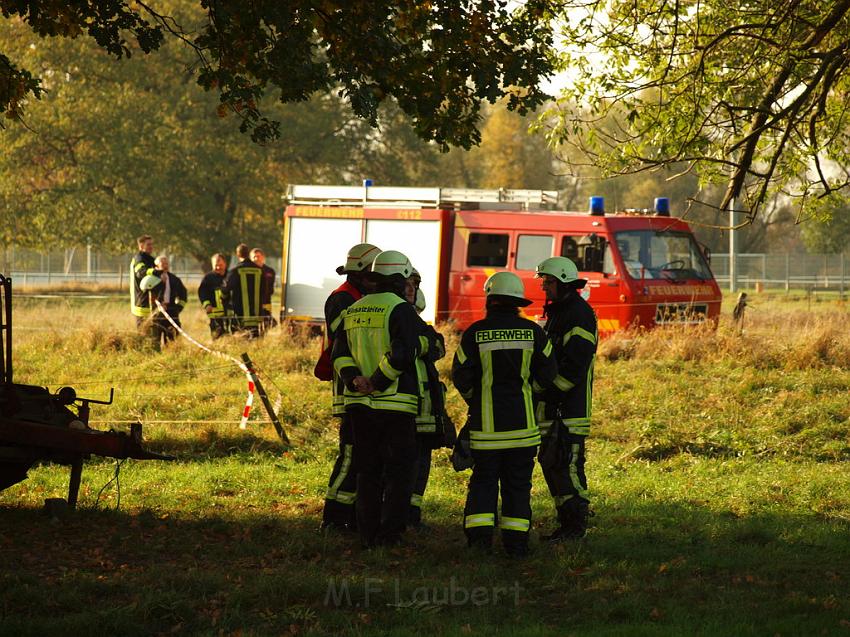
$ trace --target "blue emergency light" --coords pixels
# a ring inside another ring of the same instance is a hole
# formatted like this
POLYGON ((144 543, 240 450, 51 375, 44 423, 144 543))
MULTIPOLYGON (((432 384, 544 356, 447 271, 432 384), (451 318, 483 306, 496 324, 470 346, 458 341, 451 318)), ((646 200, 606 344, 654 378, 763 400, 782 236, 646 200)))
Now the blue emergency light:
POLYGON ((592 196, 589 200, 589 211, 590 215, 595 216, 604 216, 605 212, 604 207, 604 197, 600 196, 592 196))

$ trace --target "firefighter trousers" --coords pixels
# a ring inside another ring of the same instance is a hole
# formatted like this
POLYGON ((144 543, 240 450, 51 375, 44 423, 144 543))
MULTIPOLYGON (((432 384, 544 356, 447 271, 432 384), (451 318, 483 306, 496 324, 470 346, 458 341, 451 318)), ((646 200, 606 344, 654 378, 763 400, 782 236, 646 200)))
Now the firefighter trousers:
POLYGON ((432 447, 431 443, 427 442, 419 436, 417 436, 417 456, 414 465, 414 475, 413 490, 410 501, 410 505, 408 519, 408 523, 412 525, 419 525, 421 522, 421 508, 430 473, 431 465, 432 447))
POLYGON ((488 548, 491 544, 497 521, 501 531, 502 543, 508 553, 527 549, 532 510, 530 501, 533 469, 537 447, 528 447, 485 451, 473 449, 472 454, 474 461, 464 513, 464 531, 470 545, 488 548), (501 517, 497 516, 498 500, 501 488, 501 517))
POLYGON ((160 312, 143 317, 136 317, 137 328, 142 335, 152 340, 155 350, 160 351, 162 344, 175 339, 175 330, 164 316, 160 312))
POLYGON ((415 420, 414 415, 366 408, 356 408, 350 411, 354 434, 354 458, 357 475, 356 519, 361 541, 366 548, 380 544, 389 545, 397 543, 405 529, 413 486, 413 466, 416 457, 415 420))
POLYGON ((225 317, 219 317, 215 318, 210 318, 209 322, 210 332, 213 339, 219 338, 225 334, 230 333, 230 319, 225 317))
POLYGON ((556 438, 556 443, 559 447, 555 462, 550 466, 541 465, 542 471, 559 516, 568 501, 575 500, 586 503, 590 502, 585 471, 585 446, 586 436, 569 433, 563 423, 556 422, 551 426, 559 426, 563 428, 556 438))
MULTIPOLYGON (((162 343, 166 343, 176 339, 177 331, 168 319, 161 313, 156 313, 153 317, 153 331, 155 340, 162 343)), ((178 318, 172 316, 172 320, 179 326, 182 326, 178 318)))
POLYGON ((356 485, 356 472, 354 466, 354 434, 350 416, 346 414, 341 418, 339 428, 339 450, 329 480, 324 505, 322 527, 330 526, 354 528, 356 524, 355 515, 356 485))

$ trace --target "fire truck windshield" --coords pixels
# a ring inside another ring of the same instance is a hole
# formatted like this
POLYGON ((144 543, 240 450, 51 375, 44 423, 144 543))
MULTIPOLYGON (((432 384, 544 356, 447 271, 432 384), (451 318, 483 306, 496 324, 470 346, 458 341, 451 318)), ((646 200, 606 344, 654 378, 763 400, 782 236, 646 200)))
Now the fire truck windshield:
POLYGON ((710 270, 693 236, 686 232, 643 230, 635 230, 615 233, 615 244, 627 272, 632 278, 679 280, 692 279, 709 280, 712 276, 710 270))

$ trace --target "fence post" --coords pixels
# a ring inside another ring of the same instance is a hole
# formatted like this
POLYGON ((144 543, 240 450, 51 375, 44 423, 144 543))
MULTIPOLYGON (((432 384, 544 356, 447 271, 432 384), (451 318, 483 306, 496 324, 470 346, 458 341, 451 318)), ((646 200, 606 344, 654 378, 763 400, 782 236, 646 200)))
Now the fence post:
POLYGON ((737 231, 735 228, 738 218, 736 210, 736 201, 733 197, 729 204, 729 222, 730 226, 729 237, 729 292, 733 293, 738 291, 738 265, 737 261, 738 243, 737 231))
POLYGON ((829 288, 829 268, 828 255, 824 253, 823 258, 824 267, 823 265, 824 275, 824 288, 829 288))
POLYGON ((790 253, 786 252, 785 257, 785 289, 786 293, 790 292, 790 253))
POLYGON ((840 300, 844 301, 845 287, 846 265, 845 252, 842 252, 840 256, 841 269, 840 288, 840 300))
POLYGON ((768 280, 767 273, 766 254, 762 252, 761 259, 761 273, 762 289, 766 289, 768 280))

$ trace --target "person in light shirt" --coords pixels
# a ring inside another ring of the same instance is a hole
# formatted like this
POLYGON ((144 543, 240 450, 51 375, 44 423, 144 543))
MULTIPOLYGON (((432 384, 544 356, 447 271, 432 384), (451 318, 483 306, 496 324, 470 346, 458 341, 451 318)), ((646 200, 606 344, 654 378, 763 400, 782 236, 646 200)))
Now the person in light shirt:
MULTIPOLYGON (((179 326, 181 325, 179 316, 185 306, 187 299, 187 290, 181 279, 170 271, 170 263, 167 255, 161 255, 155 258, 155 267, 163 273, 162 279, 163 284, 160 288, 159 299, 169 317, 179 326)), ((176 330, 168 320, 160 313, 155 313, 154 318, 154 329, 158 331, 164 341, 174 340, 176 336, 176 330)))

